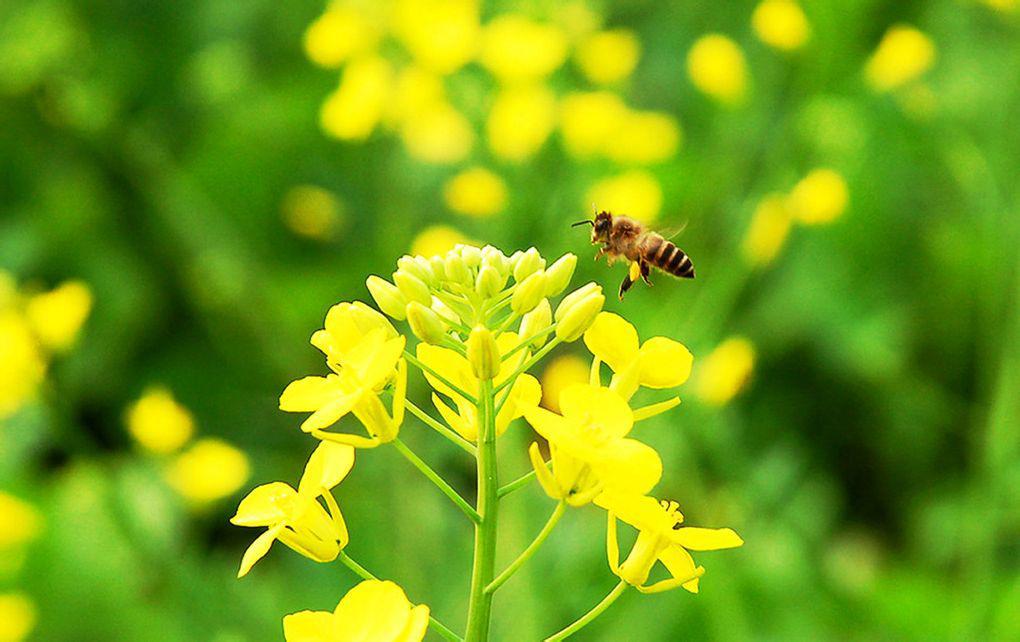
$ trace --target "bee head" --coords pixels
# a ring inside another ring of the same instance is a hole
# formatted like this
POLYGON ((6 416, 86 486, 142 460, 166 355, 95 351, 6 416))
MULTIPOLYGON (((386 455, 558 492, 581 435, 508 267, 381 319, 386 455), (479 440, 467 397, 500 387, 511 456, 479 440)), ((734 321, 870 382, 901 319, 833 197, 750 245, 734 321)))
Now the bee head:
POLYGON ((597 214, 594 220, 592 230, 592 243, 604 242, 608 240, 609 234, 612 227, 612 214, 606 211, 602 211, 597 214))

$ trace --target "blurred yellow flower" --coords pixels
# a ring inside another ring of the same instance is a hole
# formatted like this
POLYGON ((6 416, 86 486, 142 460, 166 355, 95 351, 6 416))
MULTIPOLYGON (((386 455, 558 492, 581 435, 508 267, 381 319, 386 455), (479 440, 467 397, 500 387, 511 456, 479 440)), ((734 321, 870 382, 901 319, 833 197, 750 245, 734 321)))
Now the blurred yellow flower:
POLYGON ((755 9, 752 15, 752 26, 759 39, 770 46, 783 50, 794 50, 800 48, 810 36, 810 26, 804 13, 798 3, 793 0, 763 0, 755 9))
POLYGON ((330 490, 343 480, 353 467, 355 455, 351 446, 322 441, 309 458, 297 490, 284 482, 274 482, 254 488, 240 503, 231 524, 248 527, 267 527, 265 531, 244 552, 238 574, 239 578, 247 574, 255 563, 267 554, 273 542, 277 540, 304 556, 319 562, 329 562, 336 558, 349 541, 348 529, 330 490), (319 496, 325 500, 329 513, 318 501, 319 496))
POLYGON ((418 65, 442 74, 452 73, 474 58, 477 52, 480 34, 479 13, 479 4, 477 0, 397 0, 393 12, 395 33, 418 65))
POLYGON ((695 388, 698 395, 705 403, 716 406, 724 405, 734 398, 747 384, 752 374, 755 360, 755 351, 752 343, 747 338, 736 336, 727 339, 720 344, 701 362, 697 375, 695 388))
POLYGON ((410 253, 417 256, 430 257, 443 255, 459 244, 472 244, 466 236, 454 228, 444 225, 435 225, 424 228, 411 243, 410 253))
POLYGON ((625 113, 618 123, 618 128, 612 138, 606 141, 604 152, 607 157, 619 163, 649 164, 668 160, 675 155, 681 141, 680 127, 676 119, 671 114, 647 111, 630 111, 625 113))
POLYGON ((642 344, 633 325, 617 314, 602 311, 584 335, 584 343, 598 360, 607 364, 614 373, 610 387, 628 401, 640 386, 656 389, 676 388, 686 382, 690 375, 694 358, 683 344, 665 337, 652 337, 642 344))
POLYGON ((555 413, 560 411, 559 400, 563 390, 569 386, 588 382, 590 369, 588 364, 578 356, 571 354, 558 356, 549 362, 541 377, 542 397, 542 405, 555 413))
POLYGON ((304 35, 303 43, 306 54, 312 62, 326 68, 337 68, 353 56, 372 49, 377 45, 380 36, 378 28, 363 12, 352 6, 346 6, 340 3, 332 3, 327 10, 308 27, 304 35))
POLYGON ((144 449, 157 454, 167 454, 178 449, 188 441, 194 432, 194 423, 191 413, 176 401, 169 390, 161 386, 153 386, 146 389, 138 400, 128 408, 126 415, 127 429, 132 436, 144 449))
POLYGON ((91 310, 93 300, 91 291, 86 284, 79 281, 67 281, 49 292, 34 295, 27 301, 25 313, 28 321, 41 344, 50 350, 63 351, 71 347, 75 341, 80 330, 91 310))
POLYGON ((687 70, 692 82, 700 91, 725 104, 734 105, 742 102, 747 91, 747 74, 745 58, 741 49, 732 39, 720 34, 710 34, 701 37, 694 43, 687 56, 687 70))
POLYGON ((542 85, 531 85, 504 89, 497 96, 491 108, 486 125, 486 132, 490 149, 497 156, 503 159, 513 161, 523 161, 535 154, 542 146, 549 136, 555 123, 556 103, 554 93, 542 85))
POLYGON ((33 396, 44 377, 46 369, 46 362, 28 324, 22 316, 13 311, 0 311, 0 420, 14 414, 33 396))
POLYGON ((474 133, 467 118, 449 103, 440 102, 406 118, 401 126, 400 133, 408 153, 414 158, 428 163, 449 164, 461 161, 470 153, 474 143, 474 133))
POLYGON ((250 468, 247 456, 239 449, 221 440, 213 438, 204 438, 195 442, 187 451, 180 454, 169 464, 165 472, 168 483, 185 499, 195 504, 207 504, 231 495, 237 491, 249 478, 250 468))
POLYGON ((577 45, 575 59, 582 72, 591 81, 597 84, 609 84, 618 82, 630 76, 637 64, 641 53, 641 43, 632 31, 625 29, 614 29, 591 34, 583 38, 577 45))
POLYGON ((539 23, 519 14, 506 14, 492 19, 484 28, 480 60, 481 64, 498 79, 503 82, 535 81, 546 77, 562 65, 567 55, 568 45, 566 34, 556 25, 539 23))
POLYGON ((388 124, 397 126, 406 121, 412 120, 421 114, 430 110, 447 106, 446 95, 442 77, 435 73, 411 64, 401 69, 397 75, 386 115, 388 124))
POLYGON ((626 215, 647 223, 654 221, 659 215, 662 205, 662 192, 658 181, 648 170, 634 169, 602 180, 591 187, 586 194, 582 204, 585 209, 589 208, 593 202, 601 209, 607 210, 626 215))
POLYGON ((554 18, 555 22, 564 30, 570 42, 576 42, 585 36, 597 30, 601 27, 603 20, 602 14, 593 9, 589 2, 582 0, 566 0, 553 4, 554 18))
POLYGON ((684 518, 676 502, 655 499, 651 497, 607 492, 594 500, 597 505, 608 511, 607 547, 610 567, 617 576, 644 593, 656 593, 682 586, 688 592, 697 593, 699 589, 699 579, 704 573, 704 568, 696 565, 689 551, 710 551, 743 546, 743 540, 730 528, 717 529, 681 527, 684 518), (638 529, 639 534, 627 559, 620 565, 617 529, 617 518, 638 529), (660 561, 670 574, 670 578, 646 586, 652 568, 660 561))
POLYGON ((813 170, 795 185, 788 198, 787 204, 792 215, 801 223, 810 225, 830 223, 841 216, 847 207, 849 196, 847 184, 841 175, 832 169, 822 168, 813 170))
POLYGON ((561 132, 566 152, 579 159, 586 159, 602 154, 605 150, 615 146, 628 146, 638 141, 623 141, 617 136, 620 124, 628 113, 627 107, 621 98, 615 93, 607 91, 577 92, 568 94, 561 100, 559 118, 561 132))
POLYGON ((343 205, 333 192, 314 185, 298 185, 293 187, 284 195, 281 206, 281 215, 286 226, 295 234, 311 239, 326 240, 333 237, 341 224, 344 211, 343 205))
POLYGON ((429 608, 425 605, 412 606, 401 587, 390 581, 366 580, 354 587, 342 598, 333 612, 315 611, 302 611, 284 617, 283 624, 286 642, 339 642, 343 641, 382 642, 420 642, 424 637, 429 624, 429 608))
POLYGON ((345 69, 338 89, 328 96, 321 109, 320 116, 321 125, 327 134, 343 140, 363 140, 370 136, 380 121, 390 97, 393 81, 393 68, 385 59, 375 56, 368 56, 351 61, 345 69))
POLYGON ((41 533, 43 526, 43 518, 34 506, 0 490, 0 552, 20 547, 32 541, 41 533))
POLYGON ((506 184, 498 175, 482 167, 472 167, 462 171, 448 181, 443 190, 444 201, 451 210, 460 214, 477 217, 487 217, 497 214, 505 208, 508 195, 506 184))
POLYGON ((28 637, 36 625, 37 615, 35 605, 29 597, 21 593, 2 593, 0 597, 0 642, 20 642, 28 637))
POLYGON ((865 77, 870 86, 875 90, 881 92, 889 91, 902 86, 917 78, 930 69, 935 60, 936 50, 934 42, 926 35, 910 25, 897 25, 890 28, 883 37, 877 48, 865 66, 865 77))
POLYGON ((785 196, 774 193, 765 196, 756 207, 742 245, 744 256, 752 265, 761 266, 768 264, 776 257, 787 239, 792 223, 792 219, 785 196))

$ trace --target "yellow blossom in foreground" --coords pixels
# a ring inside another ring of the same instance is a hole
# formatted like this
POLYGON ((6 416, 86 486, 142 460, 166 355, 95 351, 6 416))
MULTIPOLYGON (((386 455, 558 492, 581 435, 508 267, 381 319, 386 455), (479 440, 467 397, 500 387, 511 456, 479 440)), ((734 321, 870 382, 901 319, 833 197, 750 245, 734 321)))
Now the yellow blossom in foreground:
POLYGON ((630 111, 625 113, 618 123, 618 127, 612 139, 607 141, 604 152, 607 157, 619 163, 649 164, 664 161, 674 157, 681 142, 681 132, 677 120, 670 114, 661 112, 641 111, 630 111))
POLYGON ((28 596, 21 593, 2 593, 0 597, 0 642, 20 642, 26 639, 35 627, 37 616, 35 605, 28 596))
POLYGON ((284 482, 274 482, 254 488, 240 503, 231 524, 248 527, 263 527, 267 529, 245 550, 238 573, 238 578, 246 575, 255 563, 267 554, 273 542, 277 540, 304 556, 319 562, 329 562, 336 558, 349 541, 348 529, 330 490, 342 481, 353 467, 355 452, 351 446, 324 441, 320 443, 308 460, 297 490, 284 482), (318 501, 319 496, 325 500, 329 513, 318 501))
POLYGON ((636 34, 626 29, 615 29, 591 34, 579 41, 575 54, 575 59, 581 70, 588 79, 597 84, 610 84, 623 80, 631 75, 638 62, 641 52, 641 46, 636 34))
POLYGON ((476 0, 397 0, 393 11, 395 33, 419 65, 442 74, 452 73, 471 60, 476 54, 480 35, 479 4, 476 0))
POLYGON ((448 207, 455 212, 473 217, 487 217, 497 214, 505 208, 507 200, 507 188, 505 182, 496 174, 482 167, 472 167, 461 172, 449 180, 444 187, 443 192, 444 199, 448 207))
POLYGON ((868 83, 874 90, 881 92, 889 91, 902 86, 917 78, 930 69, 935 60, 936 50, 933 41, 923 33, 910 25, 897 25, 890 28, 883 37, 876 50, 868 61, 865 68, 865 76, 868 83))
POLYGON ((794 50, 800 48, 806 41, 810 35, 810 26, 804 13, 798 3, 793 0, 762 0, 752 14, 752 25, 756 34, 761 41, 773 47, 783 50, 794 50))
POLYGON ((733 105, 742 102, 747 90, 747 73, 744 55, 739 46, 731 39, 720 34, 710 34, 702 37, 696 41, 688 53, 687 60, 687 71, 694 85, 702 92, 723 103, 733 105))
POLYGON ((197 441, 185 452, 177 456, 168 466, 165 472, 168 483, 187 500, 195 504, 207 504, 231 495, 237 491, 249 478, 250 468, 247 456, 239 449, 221 440, 213 438, 205 438, 197 441))
POLYGON ((780 194, 769 194, 762 199, 753 213, 749 228, 743 241, 742 247, 745 258, 753 265, 760 266, 770 263, 778 254, 787 239, 792 223, 792 218, 784 196, 780 194))
POLYGON ((662 205, 662 192, 658 180, 647 170, 634 169, 602 180, 591 187, 586 194, 582 204, 586 209, 596 202, 598 208, 629 216, 647 223, 654 221, 659 215, 662 205))
POLYGON ((401 587, 390 581, 366 580, 354 587, 342 598, 333 612, 315 611, 303 611, 286 616, 283 621, 285 640, 289 642, 419 642, 424 638, 429 624, 429 608, 425 605, 412 606, 401 587))
POLYGON ((43 527, 43 518, 33 506, 11 495, 0 491, 0 552, 23 546, 38 537, 43 527))
POLYGON ((524 16, 515 14, 504 14, 493 19, 485 26, 480 57, 480 63, 499 80, 505 82, 535 81, 544 78, 560 67, 566 59, 568 46, 566 34, 556 25, 537 23, 524 16))
POLYGON ((297 185, 286 192, 281 205, 281 215, 286 226, 297 235, 312 239, 325 240, 332 237, 341 223, 343 214, 343 206, 337 197, 330 191, 314 185, 297 185))
MULTIPOLYGON (((620 124, 628 114, 628 108, 618 94, 608 91, 580 92, 569 94, 562 99, 560 106, 559 122, 564 146, 568 153, 579 159, 587 159, 600 154, 611 147, 622 145, 618 135, 620 124)), ((636 141, 627 141, 628 145, 636 141)))
POLYGON ((467 118, 447 102, 439 102, 405 118, 400 129, 400 135, 409 154, 416 159, 429 163, 440 164, 449 164, 459 162, 468 156, 474 144, 475 135, 467 118))
POLYGON ((754 368, 755 354, 754 348, 750 341, 742 337, 732 337, 722 342, 700 365, 696 383, 696 392, 703 401, 709 404, 719 406, 726 404, 740 392, 749 380, 754 368))
POLYGON ((391 65, 384 58, 371 56, 352 61, 346 67, 338 89, 329 96, 322 106, 320 114, 321 125, 326 133, 341 140, 363 140, 372 134, 382 117, 390 95, 393 81, 393 71, 391 65))
POLYGON ((379 39, 379 30, 365 14, 354 7, 334 3, 309 26, 304 35, 303 43, 306 54, 312 62, 326 68, 338 68, 352 56, 374 48, 379 39))
POLYGON ((46 348, 56 351, 64 351, 72 346, 92 307, 92 294, 87 285, 79 281, 67 281, 49 292, 33 296, 27 302, 25 311, 26 317, 39 341, 46 348))
POLYGON ((459 245, 470 245, 471 243, 464 234, 452 227, 444 225, 435 225, 424 228, 411 243, 410 254, 426 257, 440 256, 445 254, 459 245))
POLYGON ((647 496, 606 493, 595 499, 595 503, 608 512, 607 547, 610 567, 617 576, 644 593, 656 593, 681 586, 692 593, 699 591, 699 579, 704 573, 704 568, 696 565, 689 551, 711 551, 742 546, 743 540, 730 528, 715 529, 688 527, 680 527, 684 519, 676 502, 659 501, 647 496), (638 537, 627 559, 620 565, 617 531, 617 518, 639 530, 638 537), (647 585, 650 573, 657 562, 662 562, 671 578, 647 585))
POLYGON ((840 217, 847 207, 849 196, 847 184, 841 175, 832 169, 820 168, 812 171, 799 182, 790 193, 787 203, 792 215, 800 222, 808 225, 829 223, 840 217))
POLYGON ((559 400, 562 393, 568 386, 587 382, 589 378, 589 366, 584 360, 574 354, 569 354, 556 357, 546 366, 541 379, 542 394, 542 405, 555 413, 560 411, 559 400))
POLYGON ((504 89, 498 94, 491 108, 486 125, 486 132, 490 149, 498 157, 512 161, 523 161, 535 154, 543 145, 549 136, 555 123, 556 108, 555 97, 551 91, 542 85, 531 85, 504 89))
POLYGON ((194 432, 194 423, 191 413, 183 406, 176 401, 169 390, 160 386, 154 386, 147 389, 140 398, 127 410, 126 419, 128 431, 137 442, 148 451, 158 454, 166 454, 177 450, 189 440, 194 432))
POLYGON ((34 395, 45 374, 46 362, 29 326, 23 317, 13 311, 0 311, 0 419, 13 415, 34 395))

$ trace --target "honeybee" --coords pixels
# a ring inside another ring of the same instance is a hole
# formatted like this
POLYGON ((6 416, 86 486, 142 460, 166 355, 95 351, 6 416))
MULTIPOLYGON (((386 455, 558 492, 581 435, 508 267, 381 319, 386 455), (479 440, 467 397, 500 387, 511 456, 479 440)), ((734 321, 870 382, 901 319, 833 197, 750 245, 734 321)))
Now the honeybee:
POLYGON ((594 220, 586 220, 575 223, 571 226, 592 225, 591 244, 601 245, 596 255, 596 261, 606 254, 610 265, 623 256, 630 262, 630 268, 619 288, 619 299, 623 300, 624 295, 639 277, 648 285, 653 285, 649 279, 650 266, 654 266, 667 273, 680 278, 695 278, 695 272, 691 259, 686 253, 660 234, 647 228, 637 221, 625 216, 614 215, 606 211, 596 213, 594 220))

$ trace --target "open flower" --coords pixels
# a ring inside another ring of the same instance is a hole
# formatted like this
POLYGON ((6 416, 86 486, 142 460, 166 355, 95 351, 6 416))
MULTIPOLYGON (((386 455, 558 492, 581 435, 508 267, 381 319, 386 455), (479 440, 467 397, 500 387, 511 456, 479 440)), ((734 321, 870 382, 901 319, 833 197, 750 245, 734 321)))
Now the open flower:
POLYGON ((283 621, 286 642, 419 642, 424 638, 429 622, 429 607, 425 605, 412 606, 401 587, 390 581, 366 580, 354 587, 342 598, 333 612, 319 611, 303 611, 286 616, 283 621))
POLYGON ((704 551, 740 547, 744 541, 730 528, 717 529, 682 527, 683 517, 676 502, 658 501, 654 497, 614 493, 606 493, 596 498, 594 503, 608 511, 607 550, 610 567, 617 576, 644 593, 656 593, 681 586, 692 593, 698 593, 700 575, 704 575, 704 567, 696 566, 689 550, 704 551), (638 537, 627 559, 620 565, 617 535, 617 518, 639 529, 638 537), (646 586, 650 574, 657 561, 662 562, 671 577, 646 586))
POLYGON ((690 375, 694 358, 683 344, 665 337, 653 337, 640 345, 636 328, 618 315, 603 311, 584 335, 584 342, 596 359, 592 370, 597 373, 599 362, 606 362, 614 372, 610 387, 628 401, 640 386, 656 389, 672 388, 684 384, 690 375))
POLYGON ((302 424, 301 429, 318 437, 361 447, 373 447, 395 438, 403 418, 404 394, 406 390, 406 366, 401 356, 406 341, 381 314, 360 302, 334 305, 327 315, 324 328, 313 334, 311 342, 326 355, 328 364, 333 373, 326 376, 308 376, 290 383, 280 397, 280 409, 291 412, 313 412, 302 424), (331 426, 348 413, 352 413, 367 427, 369 437, 323 432, 324 428, 331 426), (395 384, 392 413, 387 412, 377 394, 395 378, 395 384))
MULTIPOLYGON (((451 349, 421 343, 417 347, 417 359, 465 393, 477 397, 480 391, 480 382, 467 358, 451 349)), ((478 418, 476 406, 458 392, 429 372, 425 370, 426 379, 436 392, 432 396, 433 402, 445 421, 464 438, 473 441, 478 439, 478 418), (444 401, 443 395, 451 400, 454 407, 444 401)), ((509 395, 496 415, 496 434, 501 435, 513 420, 525 415, 528 410, 536 408, 541 398, 541 386, 533 376, 521 373, 509 389, 509 395)), ((514 332, 503 332, 495 341, 501 360, 498 373, 493 379, 493 384, 496 388, 510 377, 529 356, 528 350, 520 350, 510 357, 504 358, 520 344, 520 338, 514 332)))
POLYGON ((354 447, 328 442, 322 442, 311 455, 297 490, 282 481, 265 484, 254 489, 241 502, 231 522, 236 525, 268 528, 248 548, 243 556, 237 577, 244 577, 257 561, 267 554, 273 542, 277 540, 304 556, 319 562, 333 561, 349 541, 348 531, 338 506, 330 491, 346 477, 354 464, 354 447), (317 500, 321 495, 329 508, 328 513, 317 500))
POLYGON ((557 414, 540 407, 531 408, 525 414, 526 419, 536 431, 549 441, 553 467, 551 473, 540 455, 537 443, 533 443, 529 451, 539 481, 550 498, 564 500, 575 506, 587 504, 597 495, 607 489, 642 494, 651 490, 661 477, 662 463, 656 451, 643 443, 626 437, 635 423, 634 413, 625 401, 611 389, 585 384, 575 384, 563 389, 559 403, 562 414, 557 414))

